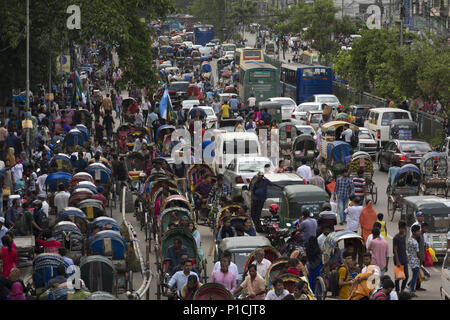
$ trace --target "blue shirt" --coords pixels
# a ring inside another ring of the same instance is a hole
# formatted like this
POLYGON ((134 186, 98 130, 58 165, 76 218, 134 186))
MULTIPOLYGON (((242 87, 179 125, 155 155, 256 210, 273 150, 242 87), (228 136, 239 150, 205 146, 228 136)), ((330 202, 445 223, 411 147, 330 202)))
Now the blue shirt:
POLYGON ((352 182, 349 177, 343 178, 342 176, 338 178, 336 183, 335 192, 338 198, 349 198, 350 194, 350 192, 354 192, 354 187, 352 182), (350 186, 350 191, 349 189, 350 186))
POLYGON ((302 233, 302 239, 305 244, 309 239, 310 237, 315 236, 316 236, 317 228, 317 222, 316 220, 311 218, 307 218, 306 220, 302 221, 302 223, 300 225, 299 230, 304 233, 302 233))
POLYGON ((238 109, 238 105, 239 103, 237 99, 235 98, 231 98, 229 101, 230 109, 232 110, 236 110, 238 109))
POLYGON ((264 178, 260 181, 256 180, 253 186, 253 192, 252 199, 254 200, 265 201, 267 198, 267 187, 274 185, 268 179, 264 178))

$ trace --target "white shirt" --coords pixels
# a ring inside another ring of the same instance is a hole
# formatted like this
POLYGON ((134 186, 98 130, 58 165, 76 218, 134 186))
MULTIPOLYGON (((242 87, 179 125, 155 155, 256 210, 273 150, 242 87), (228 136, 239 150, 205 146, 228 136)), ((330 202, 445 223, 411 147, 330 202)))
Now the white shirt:
POLYGON ((142 146, 143 143, 147 143, 146 139, 144 139, 143 138, 142 143, 139 138, 137 138, 134 143, 133 152, 137 152, 141 150, 142 146))
POLYGON ((21 180, 23 176, 23 165, 21 163, 17 163, 14 167, 11 168, 11 170, 14 176, 14 180, 17 181, 17 180, 21 180))
POLYGON ((54 205, 56 206, 58 214, 62 212, 64 208, 68 207, 69 200, 70 196, 70 193, 66 191, 57 192, 54 198, 54 205))
POLYGON ((145 102, 145 100, 142 104, 142 110, 148 110, 150 105, 150 102, 145 102))
POLYGON ((348 214, 347 215, 347 229, 354 232, 358 232, 359 224, 359 220, 363 207, 361 206, 351 206, 344 210, 344 213, 348 214))
POLYGON ((289 291, 285 289, 283 291, 281 295, 279 296, 277 296, 274 289, 271 289, 267 294, 265 298, 265 300, 281 300, 288 295, 289 295, 289 291))
POLYGON ((38 184, 40 192, 39 192, 38 196, 46 196, 45 183, 46 177, 47 179, 47 174, 40 175, 37 179, 36 183, 38 184))
POLYGON ((260 265, 255 259, 254 264, 255 262, 257 268, 257 272, 264 280, 267 271, 271 264, 271 263, 268 259, 264 258, 263 259, 260 265))
POLYGON ((307 180, 308 181, 312 178, 312 174, 311 169, 310 167, 306 165, 301 165, 297 170, 297 175, 298 175, 303 178, 307 180))
POLYGON ((46 215, 48 218, 49 212, 49 205, 47 201, 45 200, 43 201, 42 202, 42 209, 43 211, 46 215))
POLYGON ((255 97, 252 97, 248 98, 248 103, 249 107, 254 107, 256 103, 256 99, 255 97))
MULTIPOLYGON (((235 274, 237 280, 238 278, 239 280, 239 273, 237 265, 234 262, 230 261, 230 264, 228 268, 229 271, 235 274)), ((213 272, 220 269, 220 260, 214 264, 213 272)))
POLYGON ((326 235, 322 233, 322 235, 321 233, 317 239, 319 246, 322 252, 323 250, 324 243, 327 237, 326 235))
MULTIPOLYGON (((367 239, 366 244, 366 248, 368 248, 370 243, 373 239, 373 234, 370 234, 367 239)), ((385 240, 387 241, 387 240, 380 232, 380 237, 385 240)))
POLYGON ((349 128, 345 130, 342 134, 343 137, 344 135, 344 138, 345 142, 349 143, 351 142, 351 138, 353 134, 352 130, 349 128))
MULTIPOLYGON (((8 228, 7 228, 3 225, 1 229, 0 230, 0 240, 4 235, 5 237, 5 235, 8 230, 8 228)), ((1 241, 0 242, 0 247, 4 246, 3 245, 1 241)))

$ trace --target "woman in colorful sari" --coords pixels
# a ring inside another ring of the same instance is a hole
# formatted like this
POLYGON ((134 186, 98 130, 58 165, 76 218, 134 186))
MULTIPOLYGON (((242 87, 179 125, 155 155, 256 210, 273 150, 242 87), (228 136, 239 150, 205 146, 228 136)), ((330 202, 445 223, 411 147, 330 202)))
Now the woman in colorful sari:
POLYGON ((362 211, 359 220, 362 232, 362 237, 363 237, 365 242, 366 242, 368 237, 372 232, 373 225, 377 220, 377 215, 371 200, 368 200, 366 206, 362 211))
POLYGON ((195 275, 190 275, 185 285, 184 285, 180 291, 180 298, 183 300, 193 300, 194 295, 196 292, 202 285, 198 280, 197 276, 195 275))

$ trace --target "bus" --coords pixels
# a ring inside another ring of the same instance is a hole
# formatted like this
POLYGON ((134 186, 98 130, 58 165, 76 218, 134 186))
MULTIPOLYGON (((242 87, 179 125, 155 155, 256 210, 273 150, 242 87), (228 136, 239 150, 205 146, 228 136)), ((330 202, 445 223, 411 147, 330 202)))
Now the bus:
POLYGON ((313 66, 301 64, 292 64, 282 64, 281 69, 280 81, 281 83, 281 96, 292 98, 298 104, 305 102, 313 95, 318 94, 332 94, 332 71, 330 67, 317 65, 318 66, 313 66))
POLYGON ((299 62, 303 64, 312 65, 318 65, 319 63, 319 55, 317 54, 311 53, 313 52, 304 51, 300 56, 299 62))
POLYGON ((263 54, 262 49, 250 48, 237 48, 235 51, 235 56, 234 63, 237 69, 239 67, 241 63, 254 62, 264 62, 264 58, 263 54))
POLYGON ((253 94, 257 102, 266 100, 270 98, 279 96, 280 90, 280 76, 278 68, 263 62, 249 62, 240 65, 239 70, 238 85, 239 95, 245 104, 249 97, 253 94))
POLYGON ((196 25, 195 27, 194 25, 195 44, 204 46, 213 39, 214 39, 214 26, 210 25, 196 25))

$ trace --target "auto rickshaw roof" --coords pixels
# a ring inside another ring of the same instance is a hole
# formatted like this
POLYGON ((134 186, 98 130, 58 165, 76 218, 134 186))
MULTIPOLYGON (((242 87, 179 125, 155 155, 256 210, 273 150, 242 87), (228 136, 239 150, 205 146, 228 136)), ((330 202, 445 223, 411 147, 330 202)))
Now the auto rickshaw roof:
POLYGON ((219 246, 222 251, 236 249, 250 248, 252 251, 256 248, 267 246, 271 246, 270 240, 263 236, 254 236, 250 237, 246 236, 236 236, 238 237, 233 237, 222 239, 219 246))
POLYGON ((323 131, 333 130, 331 131, 333 131, 340 127, 346 125, 344 124, 348 124, 353 131, 359 131, 359 127, 353 124, 343 121, 331 121, 326 123, 321 126, 323 131))
POLYGON ((421 211, 425 213, 446 213, 450 214, 450 202, 443 198, 438 197, 430 195, 431 196, 411 196, 403 198, 406 203, 417 208, 417 210, 421 211), (439 210, 439 212, 435 211, 439 210))
POLYGON ((298 185, 289 185, 284 187, 283 192, 286 196, 289 202, 301 202, 322 201, 328 201, 329 197, 325 190, 321 189, 321 188, 314 185, 306 185, 300 184, 298 185))
POLYGON ((416 127, 417 127, 417 123, 409 119, 395 119, 390 121, 390 127, 394 127, 400 125, 410 125, 416 127))

